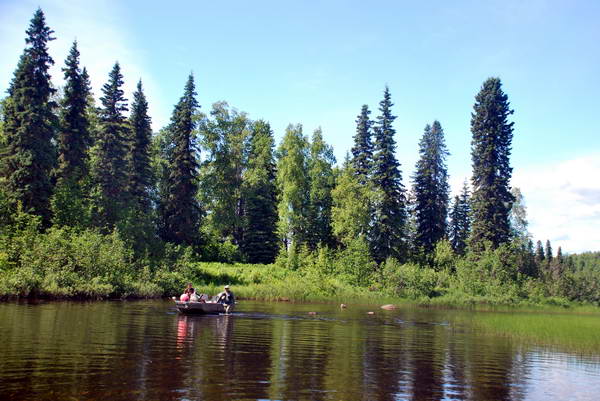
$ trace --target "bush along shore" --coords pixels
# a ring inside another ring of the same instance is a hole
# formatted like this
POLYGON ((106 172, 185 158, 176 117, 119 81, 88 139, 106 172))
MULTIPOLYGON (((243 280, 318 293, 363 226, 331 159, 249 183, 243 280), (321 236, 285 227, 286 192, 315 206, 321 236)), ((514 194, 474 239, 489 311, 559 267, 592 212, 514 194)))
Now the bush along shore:
POLYGON ((535 276, 524 274, 529 270, 536 271, 537 262, 518 243, 511 243, 473 255, 457 256, 447 241, 438 242, 433 255, 419 263, 400 263, 391 258, 379 265, 370 258, 365 244, 359 239, 341 251, 322 247, 313 252, 305 249, 282 251, 273 264, 255 264, 235 263, 235 249, 231 246, 207 245, 205 251, 217 256, 223 262, 207 262, 190 247, 163 244, 155 254, 138 257, 116 231, 106 235, 90 229, 51 228, 41 233, 39 227, 39 218, 22 213, 10 231, 0 235, 0 298, 7 299, 27 297, 57 299, 157 298, 178 295, 189 281, 202 292, 212 294, 218 292, 224 284, 232 285, 238 298, 264 300, 366 302, 407 302, 425 305, 463 307, 552 305, 566 308, 580 304, 599 305, 600 297, 598 265, 600 254, 587 254, 567 257, 559 264, 542 263, 535 276))

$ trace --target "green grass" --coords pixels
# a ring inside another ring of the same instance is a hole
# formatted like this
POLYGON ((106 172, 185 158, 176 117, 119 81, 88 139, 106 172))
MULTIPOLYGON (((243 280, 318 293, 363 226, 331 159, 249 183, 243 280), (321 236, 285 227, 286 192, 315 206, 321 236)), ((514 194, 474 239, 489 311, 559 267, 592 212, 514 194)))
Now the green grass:
MULTIPOLYGON (((192 284, 201 292, 211 294, 219 293, 225 284, 231 285, 239 299, 250 299, 272 301, 282 300, 296 302, 316 301, 347 302, 358 300, 362 302, 380 302, 383 298, 381 293, 364 288, 351 286, 333 277, 327 276, 314 276, 296 271, 292 271, 272 265, 229 264, 215 263, 196 263, 191 272, 194 277, 192 284)), ((384 297, 388 300, 392 297, 384 297)))
POLYGON ((473 318, 472 324, 476 328, 485 332, 532 342, 548 345, 553 345, 566 350, 584 353, 600 354, 600 315, 597 310, 592 314, 586 314, 570 312, 566 313, 557 310, 553 312, 535 313, 524 312, 500 313, 482 313, 473 318))

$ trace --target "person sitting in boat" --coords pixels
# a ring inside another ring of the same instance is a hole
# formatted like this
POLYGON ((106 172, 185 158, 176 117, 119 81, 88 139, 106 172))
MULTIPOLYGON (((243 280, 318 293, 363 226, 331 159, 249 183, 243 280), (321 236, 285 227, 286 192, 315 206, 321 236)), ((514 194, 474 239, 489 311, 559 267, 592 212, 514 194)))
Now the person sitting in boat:
POLYGON ((183 293, 182 295, 181 293, 180 300, 180 301, 184 302, 188 302, 190 299, 190 297, 187 291, 183 293))
POLYGON ((196 293, 194 288, 190 288, 189 291, 190 302, 199 302, 199 298, 197 294, 196 293))
POLYGON ((235 304, 235 297, 233 293, 230 289, 229 285, 225 285, 224 290, 224 291, 218 294, 217 302, 223 304, 227 305, 231 305, 235 304))

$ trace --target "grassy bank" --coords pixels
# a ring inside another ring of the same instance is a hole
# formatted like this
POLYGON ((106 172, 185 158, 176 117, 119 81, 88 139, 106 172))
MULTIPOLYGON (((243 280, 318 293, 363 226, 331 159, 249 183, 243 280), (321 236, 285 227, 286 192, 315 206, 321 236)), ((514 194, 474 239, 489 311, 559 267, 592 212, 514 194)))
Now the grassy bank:
POLYGON ((516 313, 514 311, 503 313, 490 313, 478 314, 470 323, 473 327, 484 332, 531 342, 536 344, 553 345, 563 350, 587 354, 587 353, 600 354, 600 337, 598 333, 600 329, 600 314, 598 310, 593 313, 578 313, 574 311, 559 313, 555 310, 545 310, 547 311, 533 313, 520 311, 516 313))
MULTIPOLYGON (((502 247, 473 257, 455 255, 447 243, 441 243, 428 261, 401 263, 391 258, 379 266, 370 259, 368 250, 362 242, 340 250, 322 248, 311 252, 305 249, 281 253, 275 263, 267 265, 232 263, 203 262, 201 256, 190 248, 164 243, 152 248, 153 254, 137 255, 117 232, 107 235, 91 229, 81 230, 53 227, 41 233, 34 220, 24 219, 0 235, 0 298, 30 297, 64 299, 151 298, 178 296, 188 281, 202 292, 213 294, 219 292, 224 284, 232 285, 239 298, 269 300, 351 302, 382 304, 387 303, 411 303, 430 307, 482 309, 504 308, 560 308, 574 310, 585 308, 593 311, 600 296, 596 275, 578 275, 567 271, 557 278, 548 274, 533 278, 519 273, 519 253, 509 247, 502 247)), ((233 257, 235 252, 212 252, 220 258, 233 257)))

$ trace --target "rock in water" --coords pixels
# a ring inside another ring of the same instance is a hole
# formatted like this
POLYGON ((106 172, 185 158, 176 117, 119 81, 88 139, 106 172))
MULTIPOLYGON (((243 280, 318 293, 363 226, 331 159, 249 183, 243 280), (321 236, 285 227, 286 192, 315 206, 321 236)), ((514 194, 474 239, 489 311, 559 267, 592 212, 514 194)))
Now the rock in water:
POLYGON ((397 306, 393 304, 388 304, 381 306, 381 309, 388 310, 393 310, 397 309, 397 306))

